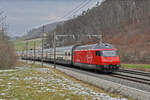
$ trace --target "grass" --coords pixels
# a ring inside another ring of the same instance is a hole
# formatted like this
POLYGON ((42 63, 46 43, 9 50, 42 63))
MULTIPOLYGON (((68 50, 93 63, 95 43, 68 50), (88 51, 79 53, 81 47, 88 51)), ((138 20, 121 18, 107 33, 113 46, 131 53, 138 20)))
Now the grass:
POLYGON ((145 71, 150 71, 150 64, 122 64, 122 66, 123 68, 134 69, 145 71))
MULTIPOLYGON (((13 42, 15 47, 17 51, 20 51, 25 50, 26 44, 27 41, 25 40, 19 39, 14 41, 13 42)), ((33 50, 34 46, 34 40, 36 43, 36 47, 39 47, 41 44, 41 39, 40 38, 38 39, 28 40, 28 49, 31 49, 32 48, 33 50)))
POLYGON ((38 65, 31 65, 21 64, 18 66, 23 66, 13 70, 7 71, 0 71, 0 100, 6 99, 9 100, 90 100, 96 98, 96 93, 98 96, 103 94, 99 94, 102 93, 106 96, 110 96, 109 95, 115 98, 121 98, 117 95, 107 93, 100 89, 90 85, 84 83, 66 75, 59 71, 51 68, 45 68, 47 67, 41 68, 40 67, 42 66, 38 65))

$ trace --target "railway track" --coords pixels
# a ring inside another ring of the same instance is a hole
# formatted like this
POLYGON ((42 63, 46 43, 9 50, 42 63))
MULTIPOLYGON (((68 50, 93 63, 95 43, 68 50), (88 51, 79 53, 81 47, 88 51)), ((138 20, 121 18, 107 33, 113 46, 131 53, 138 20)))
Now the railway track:
POLYGON ((144 84, 150 85, 150 79, 146 78, 142 78, 134 75, 135 76, 128 75, 126 74, 116 73, 114 74, 110 75, 113 77, 114 77, 127 80, 139 83, 144 84))
POLYGON ((121 69, 120 68, 119 72, 117 72, 111 75, 113 77, 114 77, 127 80, 139 83, 144 84, 150 85, 150 73, 148 72, 139 71, 135 70, 121 69))
POLYGON ((122 69, 120 69, 119 72, 128 73, 138 75, 150 77, 150 72, 146 72, 134 70, 122 69))

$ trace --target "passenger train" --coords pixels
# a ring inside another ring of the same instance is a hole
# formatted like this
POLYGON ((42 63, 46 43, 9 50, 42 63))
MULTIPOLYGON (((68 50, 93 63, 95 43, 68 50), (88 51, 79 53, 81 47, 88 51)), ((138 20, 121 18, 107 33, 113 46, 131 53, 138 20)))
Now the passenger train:
MULTIPOLYGON (((117 50, 113 45, 106 43, 97 43, 99 44, 83 45, 71 45, 73 46, 60 47, 56 48, 56 63, 63 64, 71 65, 77 67, 79 67, 87 69, 92 69, 101 71, 106 72, 112 72, 117 71, 120 67, 120 60, 119 56, 117 52, 117 50)), ((42 58, 42 51, 40 50, 29 50, 27 55, 26 51, 22 52, 18 52, 18 57, 19 55, 22 59, 35 60, 41 60, 42 58)), ((48 48, 50 49, 44 49, 43 54, 43 60, 49 62, 53 62, 54 60, 54 49, 52 48, 48 48)))

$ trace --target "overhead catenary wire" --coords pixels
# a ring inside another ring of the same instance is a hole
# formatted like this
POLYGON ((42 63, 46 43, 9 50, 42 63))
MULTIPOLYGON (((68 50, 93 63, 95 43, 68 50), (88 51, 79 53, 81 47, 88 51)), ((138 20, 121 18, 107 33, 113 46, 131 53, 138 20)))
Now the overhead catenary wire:
POLYGON ((79 11, 79 8, 81 8, 88 3, 90 3, 88 2, 93 0, 85 0, 82 2, 73 9, 59 19, 63 19, 71 14, 71 17, 74 11, 79 11))
MULTIPOLYGON (((54 21, 54 19, 50 20, 50 23, 54 22, 58 22, 63 20, 67 17, 69 17, 71 13, 71 17, 73 14, 73 12, 78 10, 78 8, 79 8, 85 4, 90 1, 93 1, 91 0, 84 0, 84 1, 80 3, 80 4, 75 7, 73 7, 75 8, 71 10, 61 17, 58 17, 58 15, 54 21), (60 21, 58 21, 58 20, 59 20, 60 21)), ((43 24, 39 26, 34 27, 37 28, 41 26, 46 25, 44 24, 43 24)), ((48 24, 48 23, 47 22, 47 24, 48 24)))
POLYGON ((78 12, 89 4, 92 0, 88 0, 85 4, 80 7, 75 11, 73 11, 73 13, 69 16, 71 17, 78 12))
MULTIPOLYGON (((92 2, 93 0, 85 0, 78 5, 74 9, 71 10, 69 12, 64 15, 62 17, 58 17, 58 15, 55 20, 53 19, 53 20, 50 20, 50 22, 49 23, 60 22, 60 21, 64 21, 65 18, 69 18, 72 17, 75 13, 79 12, 81 9, 87 6, 90 2, 92 2)), ((45 25, 46 23, 39 26, 33 27, 36 28, 45 25)), ((48 23, 47 24, 48 24, 48 23)))

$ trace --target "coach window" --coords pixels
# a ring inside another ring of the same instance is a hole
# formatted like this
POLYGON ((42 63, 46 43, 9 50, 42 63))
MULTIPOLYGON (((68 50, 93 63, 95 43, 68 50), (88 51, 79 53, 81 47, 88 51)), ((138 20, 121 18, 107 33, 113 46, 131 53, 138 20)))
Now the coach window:
POLYGON ((65 56, 67 56, 67 52, 65 52, 65 56))
POLYGON ((96 56, 101 56, 101 55, 100 51, 96 51, 96 56))
POLYGON ((70 56, 70 52, 68 52, 68 56, 70 56))

